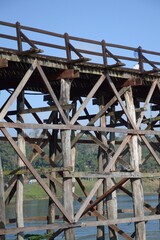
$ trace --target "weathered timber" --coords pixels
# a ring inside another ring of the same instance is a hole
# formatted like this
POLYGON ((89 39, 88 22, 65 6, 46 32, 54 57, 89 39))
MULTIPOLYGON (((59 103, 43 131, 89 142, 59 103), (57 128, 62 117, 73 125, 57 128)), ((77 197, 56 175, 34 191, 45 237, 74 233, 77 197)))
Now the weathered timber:
MULTIPOLYGON (((73 222, 74 216, 73 195, 72 192, 72 178, 69 177, 69 178, 65 176, 65 172, 64 174, 63 181, 63 193, 64 203, 64 207, 66 211, 70 216, 73 222)), ((61 132, 62 146, 63 166, 66 167, 70 167, 74 166, 74 163, 72 162, 71 153, 71 131, 69 130, 62 130, 61 132)), ((67 80, 61 79, 61 91, 60 100, 59 100, 61 105, 66 104, 68 104, 70 100, 70 94, 71 82, 68 78, 67 80)), ((67 229, 69 230, 65 230, 65 236, 66 240, 75 239, 75 233, 73 229, 67 229)), ((66 118, 68 118, 68 114, 69 114, 66 110, 66 118)))
POLYGON ((160 135, 160 131, 158 130, 145 130, 131 129, 117 128, 92 126, 86 126, 76 125, 66 124, 68 125, 62 124, 37 124, 23 123, 25 124, 19 123, 13 123, 9 122, 9 123, 4 122, 0 122, 0 126, 1 128, 5 127, 12 128, 33 129, 51 129, 70 130, 74 130, 89 131, 106 132, 114 132, 127 134, 134 135, 132 134, 139 135, 160 135))
MULTIPOLYGON (((23 200, 24 182, 24 178, 23 174, 19 174, 21 175, 17 175, 17 179, 16 196, 16 209, 17 223, 17 227, 24 227, 23 210, 23 200)), ((17 139, 18 137, 18 146, 19 148, 23 153, 25 156, 26 154, 24 134, 24 133, 22 129, 19 129, 17 139)), ((17 99, 17 112, 22 111, 24 108, 24 92, 22 91, 19 95, 17 99)), ((24 122, 24 118, 23 114, 18 114, 17 117, 17 121, 22 123, 24 122)), ((18 167, 24 167, 25 165, 19 156, 18 163, 18 167)), ((23 234, 24 233, 20 233, 16 236, 18 240, 22 240, 24 239, 23 234)))
POLYGON ((49 196, 50 196, 55 203, 56 205, 64 215, 69 222, 73 222, 72 221, 69 215, 65 210, 59 201, 56 197, 57 196, 54 196, 48 187, 44 182, 40 176, 27 159, 17 146, 13 139, 12 138, 9 134, 5 129, 1 129, 2 132, 6 137, 17 153, 28 168, 35 178, 37 180, 44 190, 48 195, 49 196))
MULTIPOLYGON (((98 171, 102 173, 107 160, 107 154, 103 149, 99 147, 98 158, 98 171)), ((103 226, 98 226, 97 229, 97 239, 104 239, 105 237, 105 230, 103 226)), ((97 206, 97 210, 102 216, 104 213, 104 204, 102 200, 97 206)), ((99 188, 97 192, 97 198, 98 198, 103 194, 105 186, 105 181, 104 181, 99 188)), ((106 125, 106 118, 104 114, 100 119, 100 125, 103 127, 107 126, 106 125)), ((103 143, 107 145, 107 140, 104 132, 101 132, 101 133, 100 137, 103 143)), ((104 104, 104 99, 102 96, 101 101, 101 105, 99 107, 100 111, 103 108, 104 104)), ((97 217, 97 221, 98 220, 101 218, 97 217)))
MULTIPOLYGON (((0 158, 0 230, 5 228, 6 223, 5 208, 5 202, 4 187, 3 171, 2 167, 1 156, 0 158)), ((5 240, 5 236, 2 236, 0 233, 0 239, 5 240)))
POLYGON ((58 228, 63 229, 81 227, 97 227, 97 225, 105 226, 111 224, 117 224, 130 223, 134 223, 144 221, 150 220, 149 221, 159 220, 160 218, 160 216, 158 215, 153 215, 149 216, 139 217, 125 218, 110 220, 104 220, 97 222, 98 221, 82 222, 75 224, 64 223, 50 224, 45 224, 34 227, 13 228, 12 228, 0 230, 0 235, 11 234, 16 234, 23 231, 27 232, 31 232, 37 230, 42 230, 53 229, 53 230, 58 228))
MULTIPOLYGON (((144 202, 141 179, 135 179, 131 181, 133 192, 134 212, 134 213, 136 217, 142 217, 144 216, 144 212, 143 208, 144 202)), ((139 167, 140 163, 138 147, 138 137, 134 135, 130 140, 129 144, 130 148, 131 160, 130 159, 132 168, 136 171, 139 171, 139 167)), ((130 88, 125 94, 125 98, 127 106, 128 113, 130 114, 130 118, 132 118, 133 123, 136 124, 136 120, 135 107, 133 102, 132 89, 130 88)), ((135 224, 136 235, 137 240, 141 240, 146 239, 145 222, 140 222, 135 224)))

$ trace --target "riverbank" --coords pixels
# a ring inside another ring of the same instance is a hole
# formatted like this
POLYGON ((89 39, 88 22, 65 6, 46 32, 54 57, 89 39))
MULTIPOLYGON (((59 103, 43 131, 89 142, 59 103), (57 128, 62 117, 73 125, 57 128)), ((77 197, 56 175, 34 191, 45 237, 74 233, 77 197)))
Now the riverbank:
MULTIPOLYGON (((45 192, 40 186, 37 182, 35 182, 31 184, 25 184, 24 187, 24 198, 25 200, 34 199, 43 199, 48 198, 46 193, 45 192)), ((147 194, 156 194, 160 193, 160 183, 159 179, 155 179, 153 180, 149 179, 145 179, 144 181, 143 179, 143 185, 144 193, 147 194)), ((95 181, 96 180, 83 180, 83 183, 85 187, 87 192, 88 192, 93 188, 95 181)), ((83 196, 82 190, 81 189, 77 182, 75 184, 75 193, 80 196, 83 196)), ((57 191, 57 197, 60 198, 62 197, 62 188, 61 190, 58 186, 57 191)), ((131 189, 130 183, 127 183, 125 187, 129 190, 131 189)), ((122 191, 118 191, 118 194, 123 194, 123 192, 122 191)))

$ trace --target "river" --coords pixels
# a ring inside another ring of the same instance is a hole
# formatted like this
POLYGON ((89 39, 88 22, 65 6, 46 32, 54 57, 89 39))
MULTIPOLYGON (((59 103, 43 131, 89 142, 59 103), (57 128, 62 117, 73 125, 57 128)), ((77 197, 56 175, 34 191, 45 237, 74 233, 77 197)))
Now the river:
MULTIPOLYGON (((46 216, 47 214, 47 207, 48 203, 47 200, 30 200, 24 202, 24 215, 27 219, 27 217, 38 216, 46 216)), ((150 221, 146 223, 147 235, 147 240, 159 240, 160 238, 160 231, 158 231, 160 228, 160 224, 158 220, 156 221, 150 221)), ((92 227, 88 228, 77 228, 76 231, 76 240, 92 240, 96 239, 96 229, 95 227, 92 227)), ((118 198, 118 209, 131 209, 132 205, 131 198, 125 195, 119 195, 118 198)), ((145 197, 145 201, 149 203, 151 206, 155 207, 158 203, 158 197, 155 195, 146 195, 145 197)), ((134 224, 129 223, 126 224, 120 224, 118 225, 120 229, 125 231, 126 233, 131 234, 134 230, 134 224)), ((15 208, 13 204, 9 204, 11 205, 7 207, 7 218, 15 218, 15 208)), ((119 213, 119 218, 125 217, 134 216, 130 213, 119 213)), ((26 226, 31 226, 36 224, 40 225, 46 223, 41 221, 37 223, 33 222, 27 223, 26 226)), ((16 237, 12 235, 13 236, 7 236, 7 240, 11 240, 16 239, 16 237)), ((42 231, 38 231, 40 232, 33 232, 29 234, 43 234, 46 232, 42 231)), ((63 234, 58 237, 55 239, 60 240, 64 239, 64 235, 63 234)), ((108 228, 106 227, 105 229, 106 239, 108 239, 108 228)), ((75 212, 79 207, 79 203, 75 203, 75 212)), ((7 227, 13 227, 16 225, 12 224, 11 224, 7 227)), ((120 237, 119 237, 119 240, 124 239, 120 237)), ((86 217, 84 221, 87 221, 86 217)))

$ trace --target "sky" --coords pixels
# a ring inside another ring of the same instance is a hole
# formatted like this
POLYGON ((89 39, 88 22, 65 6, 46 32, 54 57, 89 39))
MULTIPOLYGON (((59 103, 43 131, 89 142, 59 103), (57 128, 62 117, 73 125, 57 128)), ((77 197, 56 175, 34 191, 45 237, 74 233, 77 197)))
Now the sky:
POLYGON ((135 47, 141 46, 145 49, 152 50, 160 52, 160 29, 159 25, 160 21, 159 15, 160 9, 160 0, 78 0, 80 1, 72 0, 13 0, 1 0, 1 21, 5 21, 13 23, 18 21, 23 25, 39 28, 62 34, 66 32, 70 35, 78 37, 93 39, 100 41, 103 39, 107 42, 135 47))

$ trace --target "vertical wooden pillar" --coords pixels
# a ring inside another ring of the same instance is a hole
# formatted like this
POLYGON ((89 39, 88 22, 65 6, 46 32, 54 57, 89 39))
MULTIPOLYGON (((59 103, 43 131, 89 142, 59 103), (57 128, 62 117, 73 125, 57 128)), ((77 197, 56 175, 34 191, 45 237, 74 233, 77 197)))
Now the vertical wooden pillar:
MULTIPOLYGON (((16 204, 16 213, 17 223, 17 227, 24 227, 23 207, 23 199, 24 181, 24 177, 21 173, 20 175, 17 175, 17 185, 16 204)), ((24 92, 21 92, 17 99, 17 112, 18 110, 17 118, 17 122, 23 123, 24 121, 23 114, 19 113, 24 109, 24 92)), ((22 152, 26 155, 25 144, 24 134, 23 130, 19 129, 17 133, 18 142, 18 146, 22 152)), ((18 156, 18 167, 23 167, 24 165, 24 164, 20 158, 18 156)), ((19 233, 18 235, 17 233, 17 240, 23 240, 23 233, 19 233)))
MULTIPOLYGON (((53 164, 55 161, 56 155, 56 151, 57 135, 57 130, 53 130, 52 133, 51 140, 50 138, 49 145, 49 152, 50 160, 50 164, 53 168, 53 164)), ((49 204, 48 219, 48 223, 51 224, 55 222, 55 205, 53 201, 49 197, 49 204)), ((51 181, 49 182, 50 188, 53 194, 56 194, 56 187, 54 183, 54 182, 51 181)), ((57 124, 57 114, 55 111, 55 117, 53 121, 53 123, 57 124)), ((51 175, 52 177, 56 177, 56 173, 54 172, 52 172, 51 175)), ((50 233, 52 232, 53 234, 53 231, 51 230, 47 231, 50 233)))
MULTIPOLYGON (((4 189, 4 185, 3 172, 1 160, 1 156, 0 159, 0 229, 4 229, 5 227, 5 221, 6 223, 5 214, 5 202, 4 189)), ((5 240, 5 236, 0 235, 0 239, 3 240, 5 240)))
MULTIPOLYGON (((99 148, 98 165, 98 171, 102 173, 104 169, 104 165, 106 161, 106 154, 104 150, 100 148, 99 148)), ((104 240, 105 238, 105 230, 104 226, 97 226, 97 240, 104 240)), ((102 216, 104 213, 104 204, 102 200, 97 206, 97 210, 102 216)), ((97 198, 103 195, 104 191, 104 184, 102 183, 100 187, 98 189, 97 194, 97 198)), ((104 114, 100 119, 100 126, 102 127, 106 127, 106 117, 104 114)), ((101 133, 100 137, 102 142, 105 144, 107 144, 106 133, 102 132, 101 133)), ((104 104, 104 99, 103 97, 99 100, 101 101, 100 106, 100 111, 103 108, 104 104)), ((98 216, 97 218, 98 222, 100 220, 98 216)))
MULTIPOLYGON (((144 215, 144 199, 143 192, 142 183, 141 179, 134 179, 132 180, 131 180, 133 196, 134 213, 136 217, 143 217, 144 215)), ((140 157, 138 144, 138 137, 135 135, 133 135, 130 142, 130 154, 131 156, 130 163, 135 172, 139 172, 139 167, 140 161, 139 157, 140 157)), ((133 122, 136 124, 136 117, 135 108, 134 104, 133 99, 132 89, 130 88, 125 94, 126 106, 127 104, 127 109, 131 117, 133 122)), ((136 238, 134 239, 139 240, 144 240, 146 239, 146 235, 145 222, 138 222, 136 223, 135 224, 136 238)))
MULTIPOLYGON (((76 153, 76 143, 73 147, 72 145, 71 152, 71 158, 73 171, 75 171, 75 167, 76 153)), ((75 105, 75 108, 73 108, 72 113, 72 118, 76 112, 77 102, 77 100, 74 100, 73 104, 75 105)), ((72 178, 72 185, 73 183, 72 188, 73 194, 75 191, 75 182, 76 182, 75 178, 72 178)), ((71 134, 71 139, 72 141, 75 137, 75 131, 72 131, 71 134)))
MULTIPOLYGON (((63 193, 64 207, 68 213, 69 213, 71 218, 74 219, 74 210, 73 203, 72 184, 72 178, 66 176, 64 172, 63 183, 63 193)), ((62 130, 61 133, 62 151, 63 161, 64 167, 73 167, 73 164, 71 156, 71 131, 69 130, 62 130)), ((71 84, 70 80, 67 80, 61 79, 61 86, 60 101, 61 105, 68 104, 69 104, 70 96, 70 88, 71 84)), ((75 238, 75 236, 74 229, 69 229, 65 230, 65 239, 68 240, 74 240, 75 238)), ((69 118, 69 112, 66 111, 66 114, 69 118)))
MULTIPOLYGON (((117 219, 117 194, 115 190, 107 199, 107 206, 108 212, 107 210, 108 219, 117 219)), ((110 142, 109 146, 111 150, 115 151, 115 133, 110 133, 110 142)), ((109 239, 116 240, 118 239, 118 235, 117 234, 114 230, 109 227, 109 239)), ((116 121, 115 116, 115 107, 112 106, 112 114, 110 118, 110 122, 111 126, 113 124, 114 126, 116 121)), ((107 180, 107 190, 114 186, 115 185, 114 180, 115 179, 109 178, 107 180)), ((115 171, 115 165, 114 165, 111 170, 111 171, 115 171)))

